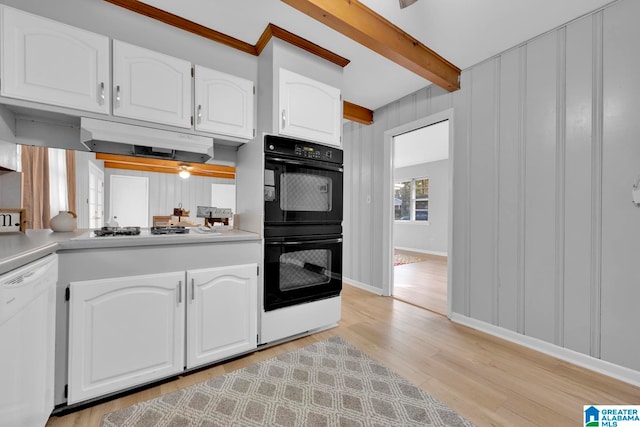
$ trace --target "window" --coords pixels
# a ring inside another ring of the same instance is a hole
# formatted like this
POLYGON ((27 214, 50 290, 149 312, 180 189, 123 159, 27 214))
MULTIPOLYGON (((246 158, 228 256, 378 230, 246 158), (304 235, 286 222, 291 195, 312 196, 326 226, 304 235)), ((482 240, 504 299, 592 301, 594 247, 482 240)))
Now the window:
POLYGON ((68 202, 67 169, 66 160, 66 154, 64 149, 48 148, 49 183, 50 209, 51 216, 57 215, 58 211, 69 211, 68 202))
POLYGON ((429 185, 429 178, 412 178, 414 179, 397 181, 394 185, 394 219, 397 221, 428 221, 429 185))
POLYGON ((410 220, 410 216, 411 208, 410 210, 411 198, 411 181, 400 181, 395 183, 394 188, 394 209, 395 213, 394 218, 396 220, 410 220))

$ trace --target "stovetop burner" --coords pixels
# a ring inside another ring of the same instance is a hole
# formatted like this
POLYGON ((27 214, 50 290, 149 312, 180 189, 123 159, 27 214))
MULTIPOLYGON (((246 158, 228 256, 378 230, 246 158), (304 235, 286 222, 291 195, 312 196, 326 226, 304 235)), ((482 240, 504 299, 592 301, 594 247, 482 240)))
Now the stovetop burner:
POLYGON ((157 235, 162 234, 185 234, 189 233, 189 229, 183 226, 155 226, 150 229, 151 234, 157 235))
POLYGON ((139 235, 141 232, 140 227, 113 227, 105 226, 101 228, 93 230, 95 236, 99 237, 112 236, 120 236, 139 235))

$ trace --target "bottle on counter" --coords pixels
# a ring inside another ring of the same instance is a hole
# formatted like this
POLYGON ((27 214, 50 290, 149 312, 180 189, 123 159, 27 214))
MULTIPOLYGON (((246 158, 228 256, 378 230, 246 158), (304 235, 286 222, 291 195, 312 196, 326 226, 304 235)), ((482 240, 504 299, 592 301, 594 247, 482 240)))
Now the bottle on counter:
POLYGON ((117 217, 115 216, 105 222, 105 226, 110 227, 116 228, 119 227, 119 224, 116 219, 117 217))

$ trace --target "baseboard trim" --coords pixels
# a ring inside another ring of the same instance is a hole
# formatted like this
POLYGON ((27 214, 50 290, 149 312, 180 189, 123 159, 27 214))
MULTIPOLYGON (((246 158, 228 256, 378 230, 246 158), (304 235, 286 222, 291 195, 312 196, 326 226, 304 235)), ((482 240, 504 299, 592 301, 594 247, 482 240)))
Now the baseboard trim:
POLYGON ((404 247, 395 246, 394 249, 403 250, 414 252, 427 254, 447 257, 449 253, 445 252, 433 251, 429 250, 419 249, 414 248, 404 247))
POLYGON ((367 284, 360 282, 344 277, 342 279, 343 283, 349 284, 350 285, 361 289, 375 294, 378 295, 383 295, 383 293, 382 289, 376 288, 367 284))
POLYGON ((531 337, 526 336, 510 330, 503 328, 456 313, 452 313, 450 319, 454 322, 526 347, 596 372, 630 384, 635 386, 640 387, 640 372, 605 361, 568 349, 531 337))

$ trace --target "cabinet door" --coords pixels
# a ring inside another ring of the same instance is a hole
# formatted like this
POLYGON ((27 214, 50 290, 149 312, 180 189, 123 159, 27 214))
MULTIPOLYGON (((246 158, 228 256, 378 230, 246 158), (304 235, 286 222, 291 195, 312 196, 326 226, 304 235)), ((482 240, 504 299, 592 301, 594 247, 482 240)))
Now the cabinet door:
POLYGON ((279 109, 278 113, 279 133, 283 135, 294 136, 337 146, 341 146, 342 108, 340 90, 325 84, 284 69, 280 69, 279 86, 279 109))
POLYGON ((191 64, 186 61, 116 40, 113 40, 113 49, 114 85, 113 90, 114 104, 113 115, 154 122, 186 128, 191 128, 191 64))
POLYGON ((69 358, 69 404, 121 390, 178 373, 184 369, 184 316, 185 272, 170 273, 74 282, 70 283, 69 358))
POLYGON ((188 296, 187 315, 188 332, 187 339, 187 369, 229 357, 257 347, 257 264, 244 265, 187 271, 188 296))
POLYGON ((76 28, 5 6, 0 9, 2 16, 2 61, 1 74, 2 86, 0 93, 3 96, 50 104, 101 113, 109 113, 109 98, 107 94, 109 82, 109 41, 107 37, 76 28))
POLYGON ((252 81, 196 65, 195 70, 195 97, 196 101, 195 110, 195 126, 197 130, 250 139, 254 137, 254 86, 252 81))

